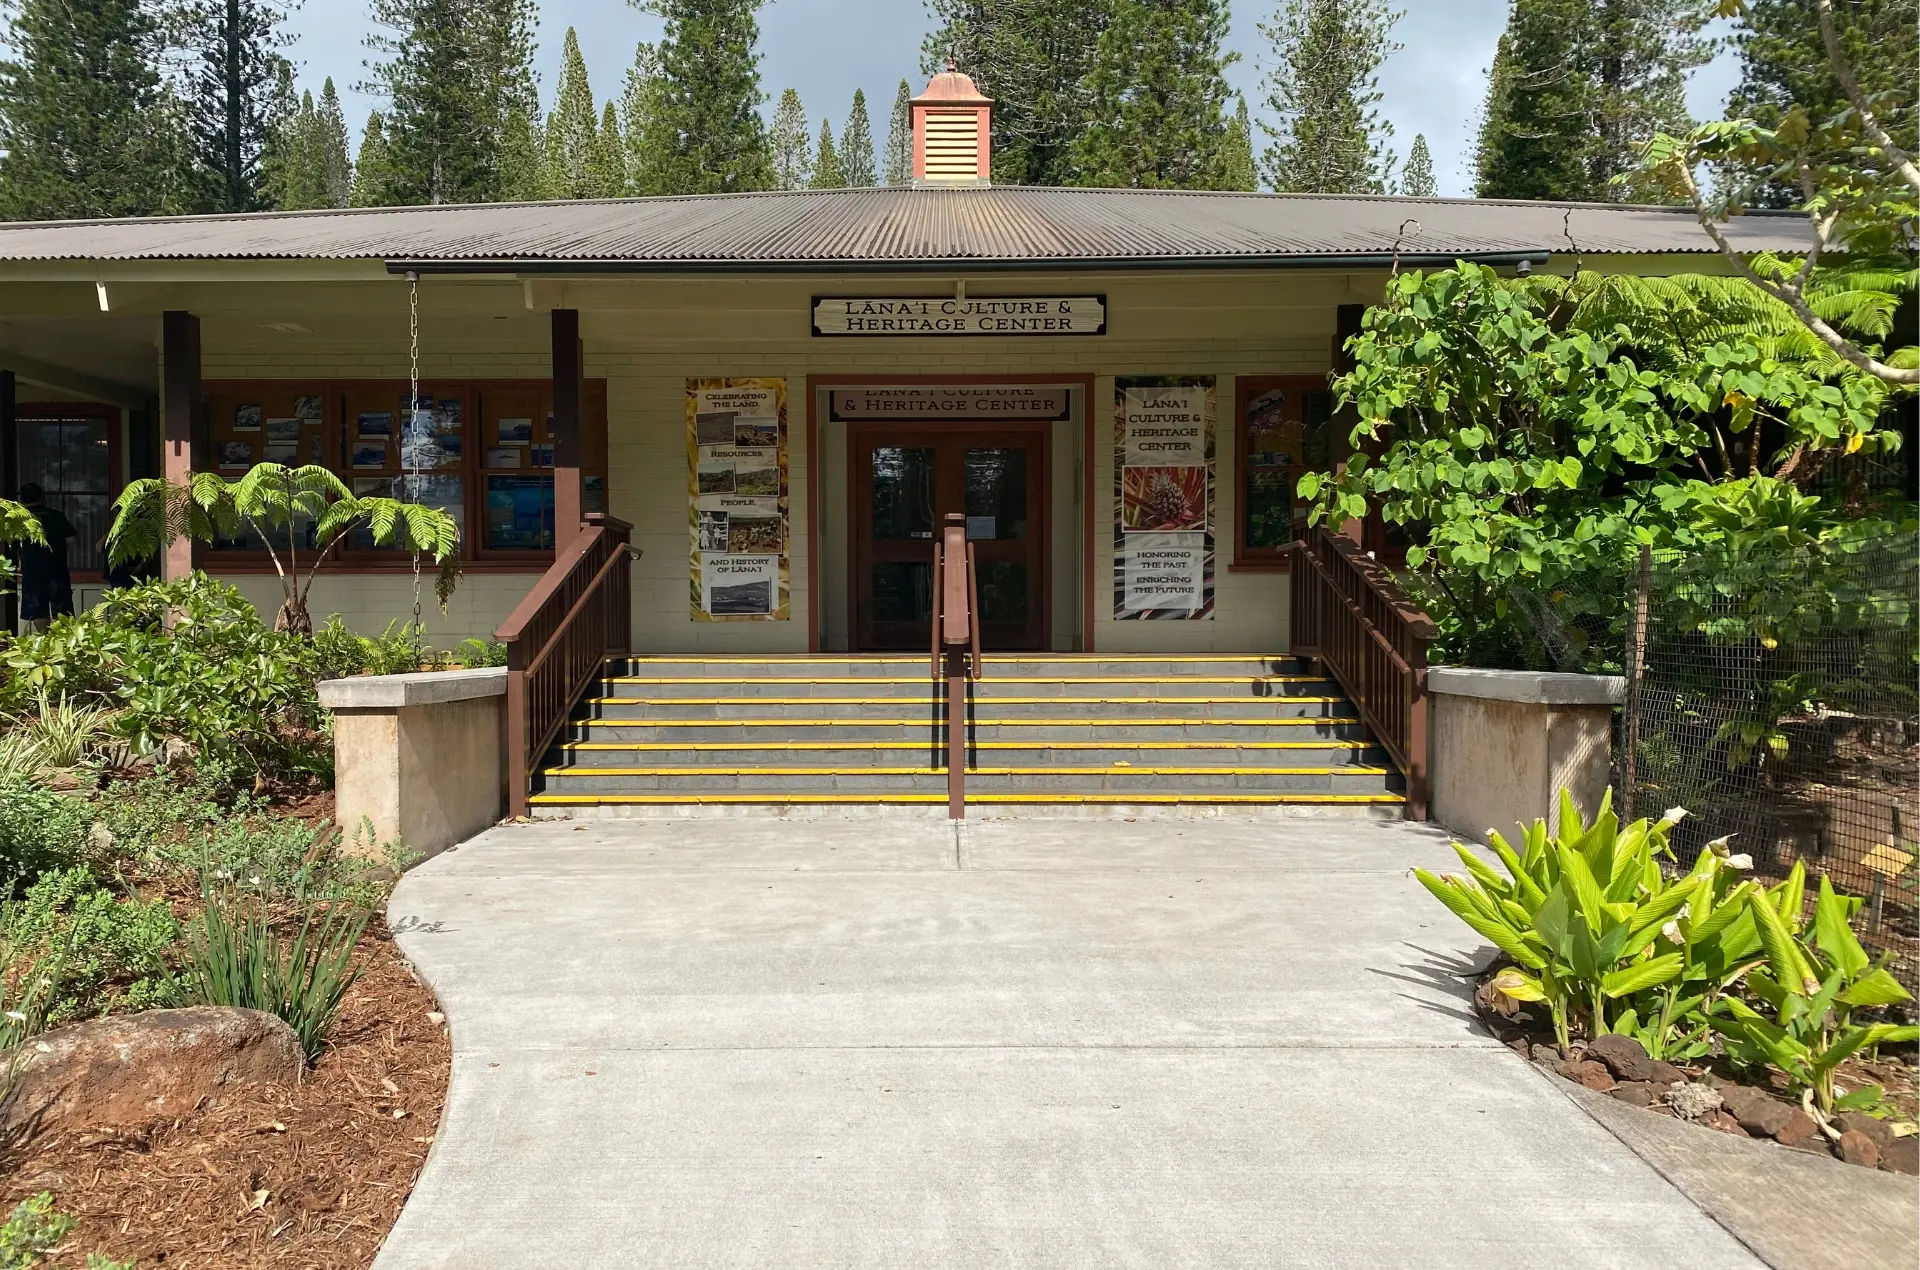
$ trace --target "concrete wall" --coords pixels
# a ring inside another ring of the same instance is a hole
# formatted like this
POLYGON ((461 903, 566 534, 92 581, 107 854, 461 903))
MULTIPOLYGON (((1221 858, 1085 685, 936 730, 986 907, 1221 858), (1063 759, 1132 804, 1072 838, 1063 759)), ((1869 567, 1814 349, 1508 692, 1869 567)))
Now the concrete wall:
POLYGON ((374 851, 394 841, 428 857, 493 825, 505 812, 504 670, 365 677, 321 684, 321 701, 334 715, 337 820, 350 845, 374 851), (371 841, 354 839, 371 823, 371 841))
MULTIPOLYGON (((866 378, 1030 376, 1034 383, 1091 375, 1093 396, 1053 439, 1055 646, 1078 647, 1082 636, 1087 506, 1092 510, 1092 615, 1095 647, 1108 650, 1277 651, 1288 646, 1286 575, 1229 570, 1237 502, 1233 465, 1235 376, 1246 374, 1322 374, 1330 367, 1336 307, 1377 297, 1380 274, 1303 272, 975 277, 968 294, 1106 294, 1110 333, 1100 337, 848 339, 810 337, 811 297, 823 294, 941 294, 954 286, 953 277, 502 280, 425 279, 421 285, 420 370, 423 377, 545 377, 549 372, 549 309, 579 308, 588 376, 608 379, 609 512, 634 524, 634 542, 647 553, 633 572, 635 646, 674 651, 798 652, 809 647, 814 570, 831 571, 845 543, 844 507, 820 508, 808 451, 811 375, 866 378), (1112 620, 1112 392, 1116 375, 1188 374, 1216 376, 1216 606, 1211 621, 1149 622, 1112 620), (781 376, 788 380, 792 622, 695 623, 688 618, 688 551, 684 391, 688 377, 781 376), (820 560, 809 556, 806 527, 818 516, 825 530, 820 560)), ((164 305, 202 314, 205 378, 405 378, 408 366, 405 284, 382 274, 362 280, 182 284, 169 289, 164 305), (293 334, 268 328, 290 320, 308 329, 293 334)), ((426 615, 437 643, 492 631, 530 584, 531 576, 472 574, 448 618, 426 615)), ((410 579, 361 576, 316 587, 314 614, 338 611, 365 631, 411 612, 410 579)), ((258 602, 273 596, 272 580, 234 578, 258 602)), ((828 498, 845 499, 844 468, 827 486, 828 498)), ((836 461, 829 445, 821 446, 823 468, 836 461)))
POLYGON ((1592 814, 1608 787, 1611 771, 1611 715, 1623 684, 1616 677, 1436 668, 1430 672, 1430 776, 1433 819, 1457 833, 1483 842, 1490 829, 1513 841, 1517 829, 1543 817, 1556 832, 1560 821, 1560 791, 1567 789, 1583 816, 1592 814))

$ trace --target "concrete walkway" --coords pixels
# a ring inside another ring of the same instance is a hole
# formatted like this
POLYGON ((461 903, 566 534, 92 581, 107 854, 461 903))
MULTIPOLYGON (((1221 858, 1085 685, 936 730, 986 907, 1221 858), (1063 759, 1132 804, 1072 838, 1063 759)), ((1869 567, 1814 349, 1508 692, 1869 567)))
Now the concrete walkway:
POLYGON ((496 829, 408 875, 390 905, 402 946, 438 991, 453 1024, 454 1076, 438 1144, 376 1270, 628 1267, 1541 1267, 1749 1268, 1760 1263, 1563 1094, 1473 1025, 1462 974, 1487 952, 1410 878, 1411 865, 1449 866, 1445 839, 1420 829, 1350 820, 970 821, 903 819, 830 821, 591 821, 496 829))

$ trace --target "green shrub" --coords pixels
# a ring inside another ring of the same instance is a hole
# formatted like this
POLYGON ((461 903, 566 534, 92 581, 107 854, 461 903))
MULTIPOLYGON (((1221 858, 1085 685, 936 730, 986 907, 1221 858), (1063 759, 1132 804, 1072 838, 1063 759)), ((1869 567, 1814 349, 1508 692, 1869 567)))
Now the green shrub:
POLYGON ((74 1219, 55 1210, 51 1193, 41 1192, 17 1205, 0 1229, 0 1270, 26 1270, 46 1264, 45 1259, 73 1227, 74 1219))
POLYGON ((362 972, 353 962, 353 953, 369 919, 368 911, 351 906, 305 906, 297 933, 290 939, 277 932, 263 902, 230 886, 208 890, 205 910, 190 939, 190 991, 199 1003, 263 1010, 281 1017, 298 1035, 310 1061, 320 1054, 346 993, 362 972))
POLYGON ((1546 1003, 1563 1050, 1576 1017, 1592 1036, 1617 1030, 1636 1037, 1657 1058, 1700 1046, 1704 1030, 1701 1011, 1759 951, 1759 937, 1745 906, 1754 883, 1736 881, 1722 841, 1703 849, 1689 874, 1669 881, 1661 866, 1669 832, 1685 812, 1620 827, 1606 796, 1590 826, 1563 791, 1558 835, 1550 836, 1545 821, 1535 821, 1518 852, 1498 834, 1489 835, 1491 848, 1510 877, 1502 878, 1460 843, 1453 844, 1470 875, 1440 877, 1418 868, 1415 875, 1441 902, 1516 963, 1491 981, 1508 998, 1546 1003))
POLYGON ((1909 1045, 1920 1040, 1920 1027, 1883 1021, 1855 1022, 1853 1013, 1910 1001, 1911 996, 1888 969, 1886 957, 1876 962, 1863 950, 1849 923, 1862 901, 1838 895, 1823 876, 1811 923, 1803 923, 1804 866, 1796 862, 1788 879, 1773 893, 1753 894, 1747 900, 1764 949, 1765 964, 1747 975, 1747 989, 1767 1008, 1762 1012, 1733 997, 1722 1001, 1708 1019, 1738 1065, 1757 1068, 1768 1062, 1786 1074, 1797 1088, 1808 1090, 1823 1113, 1878 1104, 1884 1092, 1875 1084, 1840 1097, 1834 1080, 1838 1064, 1862 1050, 1883 1045, 1909 1045))
POLYGON ((35 786, 18 777, 0 777, 0 893, 11 891, 24 880, 74 863, 81 854, 92 812, 86 803, 35 786))
POLYGON ((44 696, 115 710, 113 729, 142 753, 173 738, 187 743, 197 766, 226 783, 324 768, 324 720, 315 692, 319 664, 312 643, 270 630, 236 588, 197 574, 180 582, 147 584, 109 591, 98 606, 83 614, 57 619, 46 632, 17 638, 5 653, 8 674, 0 686, 0 707, 18 712, 44 696))
POLYGON ((508 664, 508 646, 500 641, 469 638, 457 644, 456 653, 459 661, 469 668, 503 667, 508 664))
POLYGON ((181 937, 180 925, 165 902, 122 898, 99 886, 88 868, 75 867, 43 873, 5 913, 3 938, 9 947, 52 958, 57 968, 57 988, 44 1013, 47 1027, 115 1010, 137 1010, 175 1004, 180 987, 169 961, 181 937))

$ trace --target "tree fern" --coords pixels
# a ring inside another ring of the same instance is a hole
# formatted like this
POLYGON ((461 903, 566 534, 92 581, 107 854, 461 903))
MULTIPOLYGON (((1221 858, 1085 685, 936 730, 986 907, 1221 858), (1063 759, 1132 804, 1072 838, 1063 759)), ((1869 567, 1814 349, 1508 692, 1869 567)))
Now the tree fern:
POLYGON ((453 517, 440 510, 394 499, 356 496, 330 469, 312 465, 295 468, 264 462, 231 483, 212 473, 195 473, 185 486, 153 478, 131 481, 115 504, 116 515, 108 540, 109 559, 116 564, 149 558, 181 538, 212 543, 246 526, 261 540, 282 583, 283 602, 275 621, 276 628, 310 636, 312 627, 306 603, 314 579, 340 541, 355 528, 366 528, 375 544, 433 558, 437 567, 436 596, 443 610, 459 578, 459 528, 453 517), (309 523, 311 539, 303 574, 299 542, 309 523))

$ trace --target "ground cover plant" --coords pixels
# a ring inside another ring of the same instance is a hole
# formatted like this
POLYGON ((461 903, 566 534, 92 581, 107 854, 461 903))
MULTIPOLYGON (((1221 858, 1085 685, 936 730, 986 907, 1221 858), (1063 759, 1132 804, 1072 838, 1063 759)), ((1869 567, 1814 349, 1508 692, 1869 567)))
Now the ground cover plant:
POLYGON ((1421 885, 1502 954, 1476 996, 1498 1030, 1528 1053, 1524 1022, 1544 1023, 1563 1073, 1611 1090, 1616 1081, 1585 1055, 1599 1055, 1644 1100, 1695 1119, 1722 1107, 1719 1079, 1780 1095, 1804 1108, 1808 1125, 1837 1141, 1846 1131, 1845 1115, 1867 1115, 1891 1142, 1915 1133, 1914 999, 1881 959, 1870 958, 1851 927, 1862 901, 1841 895, 1823 877, 1810 904, 1802 865, 1768 887, 1747 876, 1753 862, 1722 838, 1706 844, 1689 865, 1674 859, 1668 841, 1684 810, 1620 825, 1606 797, 1590 822, 1563 792, 1557 832, 1537 820, 1517 845, 1494 832, 1488 840, 1498 871, 1466 845, 1454 844, 1466 872, 1442 876, 1416 869, 1421 885), (1641 1068, 1628 1074, 1618 1059, 1630 1054, 1641 1068), (1543 1006, 1544 1021, 1527 1012, 1543 1006))
MULTIPOLYGON (((362 638, 334 619, 310 636, 271 629, 234 588, 198 576, 113 590, 97 608, 0 644, 0 1099, 11 1086, 18 1048, 44 1030, 105 1016, 203 1003, 266 1010, 289 1023, 311 1065, 298 1087, 250 1087, 166 1123, 124 1130, 0 1135, 0 1204, 17 1205, 20 1264, 109 1266, 108 1255, 148 1264, 366 1266, 420 1169, 445 1090, 445 1028, 431 996, 403 965, 378 915, 393 880, 411 860, 405 848, 333 826, 329 722, 315 691, 321 678, 452 666, 455 655, 430 648, 410 623, 362 638), (209 1208, 208 1176, 232 1177, 230 1203, 217 1185, 209 1208)), ((499 660, 498 647, 475 640, 459 654, 475 663, 499 660)))

